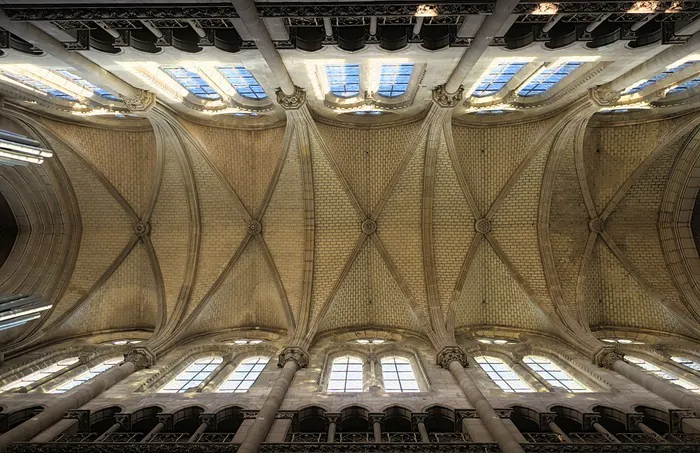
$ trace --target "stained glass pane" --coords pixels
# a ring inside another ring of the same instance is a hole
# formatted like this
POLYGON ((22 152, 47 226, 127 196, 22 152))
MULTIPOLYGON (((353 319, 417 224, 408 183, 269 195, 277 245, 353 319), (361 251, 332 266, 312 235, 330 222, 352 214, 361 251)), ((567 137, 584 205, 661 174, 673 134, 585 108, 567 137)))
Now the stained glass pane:
POLYGON ((253 99, 266 99, 267 95, 252 73, 243 66, 226 66, 217 68, 242 97, 253 99))
POLYGON ((523 87, 518 92, 518 96, 533 96, 545 93, 583 64, 582 62, 574 62, 573 61, 559 64, 542 70, 523 87))
POLYGON ((396 97, 406 93, 413 69, 414 65, 412 64, 393 64, 389 65, 382 65, 378 90, 378 94, 385 97, 396 97))
POLYGON ((200 98, 210 100, 217 100, 221 98, 217 91, 206 82, 196 71, 183 67, 167 67, 162 70, 191 93, 200 98))
POLYGON ((473 93, 471 94, 476 97, 485 97, 495 95, 521 70, 527 65, 527 62, 513 62, 511 63, 501 63, 490 69, 488 73, 484 76, 473 93))
POLYGON ((360 91, 360 69, 359 64, 334 64, 330 65, 326 65, 326 72, 331 93, 338 97, 347 98, 359 95, 360 91))

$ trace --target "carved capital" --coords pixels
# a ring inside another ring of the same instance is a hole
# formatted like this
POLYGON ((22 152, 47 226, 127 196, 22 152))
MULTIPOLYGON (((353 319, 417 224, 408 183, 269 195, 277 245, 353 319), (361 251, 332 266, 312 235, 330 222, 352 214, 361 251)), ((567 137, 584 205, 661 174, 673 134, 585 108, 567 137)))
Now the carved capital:
POLYGON ((480 218, 482 219, 478 219, 475 223, 475 230, 479 233, 483 234, 484 235, 488 234, 491 230, 491 224, 489 220, 485 218, 480 218))
POLYGON ((90 426, 90 410, 85 410, 77 409, 75 410, 71 410, 65 413, 63 417, 65 419, 73 419, 78 420, 78 432, 89 432, 90 426))
POLYGON ((362 222, 362 223, 361 227, 364 234, 368 235, 372 234, 376 232, 377 226, 377 224, 375 220, 371 219, 367 219, 362 222))
POLYGON ((589 228, 591 232, 594 232, 599 234, 603 232, 605 229, 605 222, 603 218, 598 217, 598 218, 591 219, 589 222, 589 228))
POLYGON ((145 347, 139 347, 137 346, 128 351, 124 356, 124 362, 132 362, 136 365, 136 370, 140 370, 145 368, 149 368, 155 364, 156 360, 156 356, 149 348, 145 347))
POLYGON ((241 413, 242 413, 242 417, 244 420, 247 419, 253 419, 257 418, 258 411, 256 410, 242 410, 241 413))
POLYGON ((634 431, 636 430, 639 423, 643 423, 644 417, 644 415, 640 413, 628 413, 627 416, 627 427, 628 431, 634 431))
POLYGON ((171 431, 173 426, 173 414, 167 413, 161 413, 156 415, 156 416, 158 423, 163 423, 164 427, 164 430, 169 431, 171 431))
POLYGON ((509 408, 494 408, 494 410, 497 416, 502 419, 508 419, 511 417, 513 410, 509 408))
POLYGON ((479 416, 474 409, 465 409, 463 410, 457 410, 456 413, 458 420, 460 420, 464 418, 472 419, 477 418, 479 418, 479 416))
POLYGON ((285 110, 296 110, 302 107, 306 102, 306 92, 301 88, 295 85, 295 91, 290 95, 286 95, 281 88, 276 89, 277 101, 285 110))
POLYGON ((670 428, 671 432, 682 432, 682 420, 685 418, 695 418, 696 415, 694 413, 691 409, 669 409, 670 428))
POLYGON ((428 415, 427 413, 421 413, 423 412, 419 413, 412 413, 411 418, 411 419, 413 426, 415 426, 419 423, 424 423, 428 415))
POLYGON ((372 424, 377 423, 382 423, 386 415, 382 412, 377 412, 379 413, 369 413, 368 415, 369 419, 372 424))
POLYGON ((610 347, 605 347, 597 351, 595 355, 593 360, 596 365, 603 368, 611 369, 615 361, 620 360, 624 360, 624 354, 620 351, 614 348, 610 347))
POLYGON ((297 347, 287 347, 280 353, 279 357, 278 366, 283 367, 287 361, 292 360, 296 362, 299 368, 303 368, 307 367, 309 362, 309 358, 308 353, 301 348, 297 347))
POLYGON ((457 361, 462 364, 465 368, 469 366, 467 354, 460 348, 456 346, 447 346, 440 351, 437 355, 436 360, 437 365, 443 368, 448 369, 449 365, 452 361, 457 361))
POLYGON ((216 414, 214 413, 203 413, 199 415, 199 419, 200 423, 206 423, 210 427, 215 427, 216 423, 216 414))
POLYGON ((597 413, 584 413, 583 418, 582 427, 584 431, 594 431, 593 424, 594 424, 599 422, 601 416, 597 413))
POLYGON ((341 418, 342 414, 340 413, 330 413, 326 412, 325 415, 326 420, 327 424, 333 423, 337 423, 340 418, 341 418))
POLYGON ((545 432, 549 431, 549 423, 554 422, 556 418, 557 414, 555 413, 540 413, 540 429, 545 432))
POLYGON ((612 90, 603 86, 597 86, 589 89, 589 97, 592 101, 600 106, 610 106, 615 105, 621 96, 620 92, 612 90))
POLYGON ((126 105, 129 110, 133 112, 142 112, 147 111, 155 105, 156 101, 156 97, 155 93, 150 92, 146 90, 137 90, 137 95, 134 97, 128 97, 120 94, 121 98, 126 105))
POLYGON ((114 414, 114 418, 116 422, 117 423, 118 423, 122 426, 122 430, 129 431, 131 428, 131 420, 132 414, 128 413, 124 414, 114 414))
POLYGON ((444 85, 439 85, 432 91, 432 98, 434 103, 441 107, 446 108, 453 108, 457 106, 463 98, 464 88, 461 84, 455 93, 446 93, 444 85))
POLYGON ((275 417, 277 419, 288 419, 292 420, 296 417, 297 413, 296 411, 278 411, 275 417))

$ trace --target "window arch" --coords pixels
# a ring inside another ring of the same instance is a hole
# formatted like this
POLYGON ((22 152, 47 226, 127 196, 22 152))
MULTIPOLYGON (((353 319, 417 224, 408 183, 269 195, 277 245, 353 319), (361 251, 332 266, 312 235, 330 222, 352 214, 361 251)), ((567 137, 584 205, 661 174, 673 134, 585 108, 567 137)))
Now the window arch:
POLYGON ((484 75, 472 94, 474 97, 484 97, 496 95, 510 80, 528 64, 527 62, 503 62, 494 66, 484 75))
POLYGON ((408 393, 420 391, 415 374, 409 359, 398 356, 389 356, 381 359, 382 373, 385 391, 388 392, 408 393))
POLYGON ((64 382, 58 386, 52 389, 49 393, 63 393, 76 387, 92 379, 101 373, 111 368, 116 365, 120 364, 123 360, 119 357, 115 357, 106 360, 75 377, 64 382))
POLYGON ((625 356, 625 360, 641 368, 646 372, 657 376, 661 378, 695 393, 700 393, 700 386, 697 385, 687 380, 680 378, 673 374, 663 370, 657 366, 643 359, 633 356, 625 356))
POLYGON ((0 392, 4 392, 29 385, 42 379, 55 374, 64 370, 70 366, 78 362, 79 358, 77 357, 66 358, 55 363, 5 385, 0 390, 0 392))
POLYGON ((379 95, 390 98, 401 96, 407 92, 408 87, 412 73, 413 73, 414 65, 410 63, 404 64, 385 64, 381 66, 379 86, 377 92, 379 95))
POLYGON ((221 98, 220 94, 208 83, 204 80, 200 74, 195 70, 183 67, 165 67, 161 69, 180 85, 196 97, 207 100, 220 100, 221 98))
POLYGON ((700 363, 697 362, 686 357, 676 356, 672 356, 671 359, 672 360, 677 363, 685 366, 695 371, 700 371, 700 363))
POLYGON ((224 393, 245 393, 255 382, 269 361, 269 357, 257 356, 247 358, 242 361, 218 388, 215 392, 224 393))
POLYGON ((206 380, 211 374, 223 361, 222 357, 216 356, 209 356, 198 358, 157 392, 162 393, 183 393, 192 388, 196 387, 206 380))
POLYGON ((591 390, 575 379, 571 375, 547 358, 539 356, 526 356, 523 360, 532 370, 554 387, 562 388, 573 393, 590 392, 591 390))
POLYGON ((500 359, 488 356, 475 357, 476 361, 479 365, 486 373, 494 383, 500 387, 503 391, 513 393, 525 393, 534 392, 534 390, 504 362, 500 359))
POLYGON ((583 65, 583 62, 569 61, 554 65, 550 67, 546 67, 541 70, 522 87, 518 91, 518 95, 525 97, 540 95, 545 93, 569 75, 576 69, 583 65))
POLYGON ((220 72, 242 97, 249 99, 260 100, 266 99, 268 97, 264 90, 252 73, 243 66, 226 66, 222 67, 217 67, 218 71, 220 72))
POLYGON ((15 82, 29 89, 43 93, 49 96, 67 101, 76 102, 79 100, 73 95, 64 91, 54 88, 41 80, 25 72, 12 72, 4 70, 1 71, 2 75, 15 82))
POLYGON ((358 96, 360 92, 360 68, 359 64, 328 64, 325 67, 331 93, 336 96, 342 98, 348 98, 358 96))
POLYGON ((105 99, 112 101, 121 101, 121 98, 102 88, 98 86, 69 70, 65 69, 58 69, 53 71, 63 77, 93 92, 99 96, 105 99))
POLYGON ((363 385, 363 362, 360 358, 353 356, 342 356, 334 359, 332 363, 330 376, 328 386, 328 392, 358 392, 362 391, 363 385))

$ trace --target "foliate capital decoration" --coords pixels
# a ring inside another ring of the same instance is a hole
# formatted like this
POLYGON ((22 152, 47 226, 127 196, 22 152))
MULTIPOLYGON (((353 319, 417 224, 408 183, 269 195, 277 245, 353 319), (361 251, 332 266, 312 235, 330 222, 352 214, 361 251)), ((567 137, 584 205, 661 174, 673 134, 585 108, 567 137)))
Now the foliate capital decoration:
POLYGON ((328 424, 333 423, 337 423, 343 414, 339 413, 330 413, 326 412, 325 415, 326 421, 328 424))
POLYGON ((173 422, 173 414, 169 413, 161 413, 156 415, 156 420, 157 418, 158 423, 163 423, 164 427, 165 430, 168 431, 172 430, 173 422))
POLYGON ((203 413, 199 415, 199 419, 200 423, 206 423, 210 427, 214 427, 216 424, 216 414, 214 413, 203 413))
POLYGON ((145 347, 135 347, 130 350, 124 355, 124 362, 132 362, 135 364, 137 371, 145 368, 149 368, 155 364, 156 360, 156 356, 149 348, 145 347))
POLYGON ((594 363, 598 366, 602 368, 611 369, 615 361, 620 360, 624 360, 624 354, 617 349, 609 347, 604 347, 599 350, 594 356, 594 363))
POLYGON ((147 111, 155 105, 156 101, 156 97, 155 93, 150 92, 146 90, 137 90, 137 95, 134 97, 129 97, 120 94, 121 99, 126 105, 129 110, 133 112, 142 112, 147 111))
POLYGON ((278 419, 288 419, 292 420, 296 417, 297 413, 296 411, 280 411, 276 413, 275 418, 278 419))
POLYGON ((379 413, 369 413, 368 416, 372 424, 377 423, 381 423, 383 422, 385 417, 385 413, 381 412, 377 412, 379 413))
POLYGON ((242 410, 241 413, 242 413, 242 417, 244 420, 247 419, 256 419, 257 417, 258 411, 256 410, 242 410))
POLYGON ((421 412, 422 413, 412 413, 411 415, 411 419, 412 423, 415 427, 418 423, 424 423, 428 415, 429 414, 425 413, 421 412))
POLYGON ((494 408, 494 410, 497 416, 501 419, 508 419, 511 417, 513 410, 509 408, 503 408, 497 409, 499 408, 494 408))
POLYGON ((65 419, 73 419, 78 420, 78 426, 80 432, 85 432, 89 431, 90 427, 90 410, 83 410, 78 409, 74 410, 71 410, 65 413, 63 417, 65 419))
POLYGON ((132 414, 128 413, 124 414, 114 414, 114 416, 115 422, 120 424, 123 430, 127 431, 131 429, 132 423, 132 414))
POLYGON ((462 410, 457 410, 456 413, 458 420, 464 419, 465 418, 470 419, 479 418, 479 416, 474 409, 466 409, 462 410))
POLYGON ((447 346, 440 351, 437 355, 436 359, 436 363, 441 367, 447 369, 449 368, 449 364, 453 361, 457 361, 465 368, 469 366, 468 357, 466 353, 460 348, 456 346, 447 346))
POLYGON ((540 429, 544 431, 549 431, 549 425, 550 423, 555 421, 557 414, 555 413, 540 413, 540 429))
POLYGON ((682 432, 682 420, 685 418, 695 418, 696 416, 691 409, 670 409, 669 412, 670 426, 671 432, 682 432))
POLYGON ((591 100, 600 106, 610 106, 615 105, 620 98, 622 93, 601 86, 589 88, 589 96, 591 100))
POLYGON ((307 367, 309 362, 309 358, 308 353, 301 348, 297 347, 287 347, 280 353, 279 357, 278 366, 283 367, 290 359, 296 362, 299 368, 303 368, 307 367))
POLYGON ((464 88, 461 84, 459 87, 454 93, 446 93, 444 85, 439 85, 432 91, 432 97, 433 101, 439 106, 445 108, 453 108, 457 106, 463 99, 464 88))
POLYGON ((285 110, 296 110, 302 107, 306 102, 306 91, 296 85, 294 91, 290 96, 284 93, 281 88, 276 89, 277 101, 285 110))
POLYGON ((627 416, 627 427, 629 431, 631 431, 636 430, 637 426, 639 423, 643 423, 644 419, 644 415, 640 413, 628 413, 627 416))
POLYGON ((593 425, 594 424, 599 422, 601 415, 597 413, 584 413, 583 416, 583 420, 582 427, 584 431, 590 431, 594 430, 593 425))

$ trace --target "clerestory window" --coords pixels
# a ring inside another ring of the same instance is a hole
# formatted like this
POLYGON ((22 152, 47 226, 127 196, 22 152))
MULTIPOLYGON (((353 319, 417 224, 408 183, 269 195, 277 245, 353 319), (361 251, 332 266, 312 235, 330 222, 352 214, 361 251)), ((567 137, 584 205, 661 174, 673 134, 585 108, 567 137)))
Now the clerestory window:
POLYGON ((407 92, 408 87, 414 66, 413 64, 386 64, 381 66, 379 86, 377 92, 379 95, 390 98, 401 96, 407 92))
POLYGON ((243 66, 225 66, 223 67, 217 67, 218 70, 228 81, 242 97, 250 99, 262 100, 268 97, 265 91, 250 71, 243 66))
POLYGON ((221 386, 215 391, 221 393, 245 393, 254 383, 260 375, 269 361, 269 357, 257 356, 259 357, 251 357, 243 360, 227 378, 221 386))
POLYGON ((407 393, 420 391, 411 363, 407 358, 395 356, 387 357, 381 359, 381 363, 384 386, 386 392, 394 392, 407 393))
POLYGON ((582 65, 583 62, 570 61, 558 64, 542 69, 521 88, 519 90, 517 94, 524 97, 534 96, 544 94, 582 65))
POLYGON ((500 359, 493 357, 483 356, 474 358, 478 364, 487 374, 493 382, 506 392, 515 393, 527 393, 535 391, 524 381, 504 362, 500 359))
POLYGON ((49 393, 63 393, 94 378, 103 372, 122 362, 122 358, 116 357, 104 361, 85 372, 61 384, 50 391, 49 393))
POLYGON ((342 356, 333 360, 331 370, 328 386, 328 392, 358 392, 362 391, 363 385, 363 363, 360 358, 352 356, 342 356))
POLYGON ((40 380, 63 371, 70 366, 78 362, 79 358, 77 357, 73 357, 64 359, 21 378, 14 381, 0 388, 0 392, 4 392, 29 385, 40 380))
POLYGON ((326 66, 326 72, 331 93, 337 97, 348 98, 358 96, 360 92, 360 68, 359 64, 330 64, 326 66))
POLYGON ((625 360, 639 367, 649 374, 652 374, 695 393, 700 393, 700 387, 697 385, 687 380, 680 378, 673 374, 663 370, 657 366, 640 358, 632 356, 625 356, 625 360))
POLYGON ((209 356, 196 359, 185 369, 158 391, 160 393, 183 393, 190 389, 198 386, 208 378, 212 373, 224 360, 218 356, 209 356))
POLYGON ((547 358, 539 356, 527 356, 522 361, 527 365, 544 380, 554 387, 562 388, 573 393, 590 392, 591 390, 575 379, 571 375, 547 358))
POLYGON ((511 62, 509 63, 500 63, 490 69, 481 80, 472 94, 474 97, 484 97, 496 95, 511 79, 527 65, 527 62, 511 62))
POLYGON ((211 100, 218 100, 222 98, 217 91, 203 79, 201 75, 196 70, 183 67, 167 67, 163 68, 163 71, 184 88, 197 97, 202 99, 211 100))

